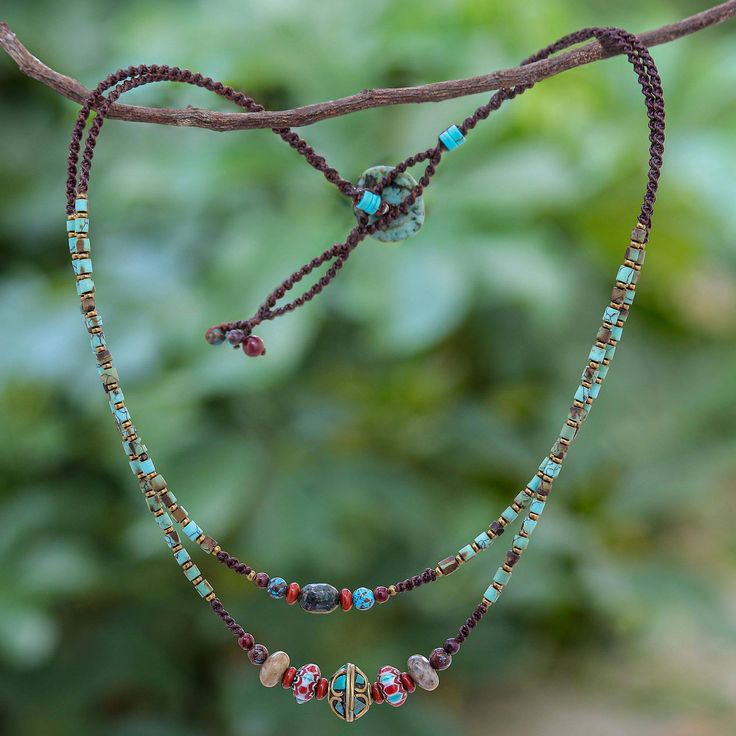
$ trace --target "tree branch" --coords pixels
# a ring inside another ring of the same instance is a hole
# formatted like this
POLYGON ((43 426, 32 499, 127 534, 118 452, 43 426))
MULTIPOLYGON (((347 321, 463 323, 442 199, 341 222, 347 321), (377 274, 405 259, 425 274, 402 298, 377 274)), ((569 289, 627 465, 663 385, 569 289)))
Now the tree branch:
MULTIPOLYGON (((346 97, 299 107, 292 110, 232 113, 211 111, 199 108, 172 109, 113 104, 107 117, 130 121, 203 128, 221 131, 262 128, 297 127, 371 108, 410 103, 436 102, 542 80, 567 70, 609 57, 615 53, 594 42, 542 61, 465 79, 444 81, 409 87, 368 89, 346 97)), ((79 82, 48 67, 27 50, 5 22, 0 22, 0 45, 15 62, 22 73, 39 81, 72 101, 82 103, 91 92, 79 82)), ((674 23, 640 34, 639 39, 647 46, 662 44, 736 17, 736 0, 731 0, 674 23)))

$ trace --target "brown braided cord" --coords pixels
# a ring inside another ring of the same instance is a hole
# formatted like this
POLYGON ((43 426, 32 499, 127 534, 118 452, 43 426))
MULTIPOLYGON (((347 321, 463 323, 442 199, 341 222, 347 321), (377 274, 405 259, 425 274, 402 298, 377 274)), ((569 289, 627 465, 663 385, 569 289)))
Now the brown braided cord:
MULTIPOLYGON (((238 338, 230 341, 237 345, 261 322, 275 319, 304 305, 322 292, 337 275, 350 255, 366 237, 385 227, 408 210, 429 184, 439 165, 445 149, 439 142, 435 146, 408 157, 398 164, 373 190, 379 195, 399 174, 420 163, 427 162, 416 186, 398 206, 391 206, 371 224, 367 215, 360 214, 356 225, 342 242, 334 244, 295 271, 271 291, 253 316, 245 320, 223 323, 218 327, 238 338), (330 264, 321 277, 299 296, 280 306, 278 302, 308 275, 325 264, 330 264)), ((212 79, 185 69, 160 65, 143 65, 118 71, 104 79, 94 90, 79 112, 70 143, 67 184, 67 213, 73 213, 75 193, 87 191, 96 141, 111 105, 126 91, 154 82, 173 81, 203 87, 231 101, 247 111, 263 111, 264 107, 245 94, 212 79), (77 165, 84 128, 93 108, 97 113, 89 131, 79 170, 77 165)), ((643 92, 647 109, 650 144, 648 178, 639 220, 648 230, 651 222, 664 149, 664 104, 661 83, 655 64, 647 48, 632 34, 618 28, 587 28, 565 36, 524 60, 521 65, 533 63, 576 44, 595 38, 603 45, 611 45, 625 54, 633 67, 643 92)), ((363 191, 344 178, 300 136, 288 127, 273 130, 341 192, 355 200, 363 191)), ((508 100, 513 99, 534 86, 530 83, 498 91, 459 126, 464 136, 508 100)))

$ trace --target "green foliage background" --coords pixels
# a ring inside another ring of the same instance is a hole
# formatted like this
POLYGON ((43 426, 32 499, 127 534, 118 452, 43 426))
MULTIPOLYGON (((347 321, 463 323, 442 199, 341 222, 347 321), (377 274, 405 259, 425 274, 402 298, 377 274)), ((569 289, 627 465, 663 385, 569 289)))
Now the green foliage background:
MULTIPOLYGON (((269 356, 253 362, 202 341, 207 325, 250 314, 273 284, 349 230, 350 205, 267 130, 227 134, 108 122, 97 151, 91 194, 98 297, 135 422, 171 486, 200 524, 252 565, 303 583, 322 579, 353 587, 397 580, 458 549, 495 517, 547 452, 566 411, 640 202, 646 158, 645 117, 635 78, 621 57, 548 80, 495 115, 444 163, 426 197, 428 219, 419 236, 397 247, 365 242, 329 291, 307 308, 262 329, 269 356)), ((736 267, 736 47, 733 23, 655 49, 668 103, 667 154, 647 268, 615 367, 557 485, 553 501, 509 590, 432 694, 418 693, 400 710, 378 707, 351 729, 359 733, 494 733, 704 736, 732 733, 736 718, 736 546, 734 542, 736 267)), ((0 466, 0 733, 28 736, 342 733, 344 727, 319 703, 297 708, 286 692, 263 690, 247 660, 176 569, 131 479, 91 361, 72 283, 63 231, 65 155, 76 106, 20 74, 9 59, 0 55, 1 225, 0 466)), ((183 64, 248 91, 272 109, 342 96, 366 87, 417 84, 509 66, 562 34, 586 25, 621 25, 636 32, 702 10, 703 2, 485 2, 478 0, 339 2, 6 2, 1 13, 33 53, 90 86, 117 67, 140 63, 183 64)), ((318 661, 327 675, 349 658, 369 673, 441 643, 473 607, 503 553, 497 546, 454 577, 366 614, 311 617, 275 603, 207 559, 201 564, 226 604, 270 649, 285 648, 296 663, 318 661)), ((438 132, 473 109, 485 97, 375 110, 303 129, 305 137, 349 178, 431 144, 438 132)), ((227 107, 200 90, 163 85, 130 94, 129 102, 227 107)))

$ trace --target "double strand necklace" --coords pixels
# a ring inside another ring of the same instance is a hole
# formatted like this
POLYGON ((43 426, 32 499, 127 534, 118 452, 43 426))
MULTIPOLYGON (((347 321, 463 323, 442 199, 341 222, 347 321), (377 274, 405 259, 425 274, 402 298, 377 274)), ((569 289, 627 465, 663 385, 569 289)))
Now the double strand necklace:
MULTIPOLYGON (((659 73, 647 49, 634 35, 617 28, 588 28, 566 36, 521 62, 527 64, 547 58, 559 50, 595 38, 608 50, 626 55, 638 79, 646 104, 649 133, 649 165, 643 202, 613 288, 571 406, 553 446, 525 487, 496 519, 456 553, 414 575, 393 584, 340 590, 326 583, 300 584, 256 570, 226 551, 193 520, 157 469, 132 420, 103 330, 92 273, 87 192, 95 143, 112 104, 125 92, 150 83, 166 81, 180 82, 205 88, 254 113, 265 109, 249 96, 208 77, 179 68, 158 65, 130 67, 106 77, 89 96, 77 117, 69 149, 67 189, 67 237, 81 309, 103 386, 130 465, 152 515, 182 572, 236 639, 250 661, 260 667, 260 680, 266 688, 281 685, 292 692, 298 704, 327 698, 331 711, 349 723, 362 717, 373 703, 401 706, 417 687, 431 692, 439 685, 439 672, 447 669, 474 628, 496 603, 528 545, 568 451, 602 386, 634 300, 648 240, 664 147, 664 105, 659 73), (229 614, 183 544, 183 537, 273 597, 312 613, 329 613, 337 609, 366 611, 401 594, 446 577, 490 547, 519 517, 523 517, 502 562, 472 613, 449 638, 427 656, 415 654, 408 658, 405 671, 391 665, 381 666, 373 682, 354 663, 343 664, 331 678, 323 677, 318 664, 293 665, 284 651, 269 652, 229 614), (96 114, 82 150, 81 145, 88 118, 93 110, 96 114)), ((500 90, 463 121, 442 131, 435 146, 410 156, 393 167, 372 167, 354 184, 345 179, 289 127, 272 130, 351 200, 358 221, 342 242, 332 245, 279 284, 249 319, 223 323, 208 329, 204 338, 212 345, 228 342, 251 357, 265 355, 265 344, 252 330, 259 324, 291 312, 320 294, 338 273, 349 256, 368 235, 383 241, 397 241, 416 233, 425 218, 422 196, 444 155, 458 148, 477 124, 505 103, 534 86, 531 82, 500 90), (278 304, 302 279, 323 265, 328 266, 314 284, 290 302, 278 304), (407 169, 424 162, 423 174, 416 182, 407 169)))

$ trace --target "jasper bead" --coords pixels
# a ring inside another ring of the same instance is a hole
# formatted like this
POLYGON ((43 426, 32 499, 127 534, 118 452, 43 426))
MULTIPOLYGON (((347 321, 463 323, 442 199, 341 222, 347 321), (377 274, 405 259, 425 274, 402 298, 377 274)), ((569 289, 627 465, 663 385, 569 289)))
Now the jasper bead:
POLYGON ((431 665, 429 660, 425 656, 418 654, 410 656, 407 662, 407 669, 416 684, 424 690, 431 691, 437 688, 439 684, 439 676, 436 671, 431 665))
POLYGON ((253 647, 248 653, 249 660, 255 665, 262 665, 267 659, 269 655, 268 650, 263 644, 255 644, 253 647))
POLYGON ((315 664, 307 664, 298 668, 292 686, 292 690, 297 703, 302 704, 307 702, 313 698, 315 694, 317 683, 321 676, 320 668, 315 664))
POLYGON ((286 602, 290 605, 295 604, 299 597, 300 591, 300 587, 298 583, 294 582, 288 586, 286 597, 286 602))
POLYGON ((340 600, 340 595, 336 588, 329 584, 325 583, 312 583, 302 587, 299 597, 299 603, 302 609, 310 613, 321 614, 326 614, 335 610, 339 604, 340 600))
POLYGON ((380 604, 387 602, 390 596, 388 588, 384 586, 379 586, 375 588, 374 593, 375 600, 380 604))
POLYGON ((252 335, 245 339, 242 345, 243 352, 250 357, 257 357, 265 354, 266 350, 263 340, 259 337, 252 335))
POLYGON ((282 687, 285 689, 291 689, 297 671, 295 667, 292 666, 287 668, 282 678, 282 687))
POLYGON ((247 651, 251 650, 254 647, 255 643, 253 636, 249 633, 245 633, 238 639, 238 643, 241 648, 247 651))
POLYGON ((245 338, 245 334, 242 330, 238 329, 234 329, 227 332, 226 337, 229 343, 234 346, 242 343, 245 338))
POLYGON ((456 654, 460 649, 460 643, 454 638, 449 638, 443 643, 443 648, 449 655, 456 654))
POLYGON ((416 684, 414 680, 410 674, 406 672, 402 672, 400 675, 400 680, 405 689, 407 693, 413 693, 416 689, 416 684))
POLYGON ((381 690, 384 700, 394 707, 399 707, 406 701, 407 695, 405 688, 401 682, 399 670, 392 666, 384 666, 379 669, 378 673, 377 682, 381 690))
POLYGON ((322 677, 318 682, 316 687, 315 696, 317 700, 322 700, 326 697, 329 685, 327 678, 322 677))
POLYGON ((354 607, 358 610, 368 610, 373 607, 375 600, 373 592, 369 589, 364 587, 360 587, 353 592, 352 597, 354 607))
POLYGON ((435 670, 442 671, 447 669, 452 664, 452 656, 446 652, 443 648, 437 648, 432 651, 429 661, 431 665, 435 670))
POLYGON ((282 651, 277 651, 270 655, 263 664, 259 673, 259 678, 262 684, 266 687, 274 687, 281 681, 285 671, 289 668, 290 660, 288 654, 282 651))
POLYGON ((267 573, 260 572, 256 575, 255 579, 255 583, 258 588, 264 589, 268 587, 270 579, 267 573))
POLYGON ((384 702, 384 698, 379 684, 378 682, 374 682, 371 687, 372 700, 376 704, 380 704, 384 702))
POLYGON ((287 592, 288 585, 284 579, 279 577, 273 577, 269 582, 267 588, 268 594, 273 598, 277 599, 284 598, 287 592))
POLYGON ((221 328, 217 327, 212 327, 207 330, 205 334, 205 338, 208 343, 212 345, 217 345, 223 343, 225 339, 225 332, 221 328))
POLYGON ((340 592, 340 602, 342 610, 347 611, 351 610, 353 603, 353 595, 351 591, 347 588, 343 588, 340 592))

